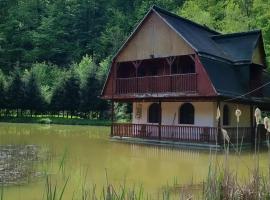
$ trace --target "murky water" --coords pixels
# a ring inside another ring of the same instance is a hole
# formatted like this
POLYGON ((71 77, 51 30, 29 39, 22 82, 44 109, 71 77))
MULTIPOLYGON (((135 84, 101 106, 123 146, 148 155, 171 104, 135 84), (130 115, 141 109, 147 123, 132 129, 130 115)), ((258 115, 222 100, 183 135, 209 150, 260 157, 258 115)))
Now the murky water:
MULTIPOLYGON (((46 199, 45 197, 46 191, 45 174, 49 174, 53 182, 61 189, 68 178, 67 188, 64 194, 64 199, 71 199, 80 193, 83 186, 91 188, 96 185, 97 191, 101 191, 103 187, 108 182, 118 186, 123 185, 130 187, 138 187, 142 184, 145 192, 156 195, 165 185, 199 183, 205 179, 212 158, 209 151, 198 151, 175 149, 160 147, 138 145, 115 142, 109 141, 109 127, 72 126, 44 125, 14 124, 0 123, 0 145, 34 145, 46 150, 46 154, 41 161, 35 163, 35 169, 41 176, 29 180, 28 183, 11 185, 4 187, 4 193, 5 199, 28 200, 46 199)), ((245 177, 253 166, 254 162, 254 158, 252 153, 245 153, 239 158, 231 153, 229 160, 229 164, 232 168, 237 169, 241 177, 245 177)), ((266 152, 260 154, 260 165, 265 171, 268 163, 268 156, 266 152)), ((221 163, 224 158, 223 154, 219 154, 218 159, 221 163)))

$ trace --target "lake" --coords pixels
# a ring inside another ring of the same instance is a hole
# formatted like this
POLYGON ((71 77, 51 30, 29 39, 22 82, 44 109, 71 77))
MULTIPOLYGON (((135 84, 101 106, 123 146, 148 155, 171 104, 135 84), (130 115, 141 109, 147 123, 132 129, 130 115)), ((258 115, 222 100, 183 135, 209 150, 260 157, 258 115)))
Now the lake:
MULTIPOLYGON (((29 163, 30 166, 28 171, 29 177, 24 177, 16 183, 16 181, 4 187, 4 199, 28 200, 45 199, 46 189, 46 181, 45 174, 50 175, 50 181, 61 189, 67 180, 67 186, 64 195, 64 199, 77 199, 83 187, 93 188, 95 184, 97 193, 102 191, 103 186, 108 182, 117 186, 124 185, 131 188, 143 186, 145 192, 154 195, 160 194, 165 186, 169 186, 193 183, 201 183, 207 176, 210 161, 213 159, 209 151, 188 150, 163 147, 140 145, 117 142, 110 141, 109 135, 110 127, 72 126, 18 124, 0 123, 0 145, 3 148, 15 148, 20 147, 22 150, 17 151, 18 155, 12 162, 18 161, 17 167, 23 166, 29 163), (25 145, 31 154, 27 161, 20 161, 25 150, 25 145), (31 158, 32 153, 36 158, 31 158)), ((229 164, 233 169, 238 170, 239 176, 244 178, 252 167, 254 162, 254 154, 245 152, 239 158, 232 152, 229 158, 229 164)), ((267 170, 268 158, 267 153, 260 153, 260 165, 263 170, 267 170)), ((221 167, 224 157, 221 153, 216 157, 221 167)))

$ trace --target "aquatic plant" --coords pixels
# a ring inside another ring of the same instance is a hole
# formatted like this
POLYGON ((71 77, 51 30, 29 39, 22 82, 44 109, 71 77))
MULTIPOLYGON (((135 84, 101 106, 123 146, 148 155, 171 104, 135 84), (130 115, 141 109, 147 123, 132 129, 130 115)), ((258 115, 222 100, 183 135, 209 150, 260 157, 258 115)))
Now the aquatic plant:
POLYGON ((62 200, 67 184, 69 180, 69 176, 66 180, 62 188, 61 190, 60 188, 60 194, 58 197, 58 193, 57 195, 59 189, 56 183, 53 183, 50 177, 47 174, 46 179, 45 187, 46 191, 46 200, 62 200))
POLYGON ((0 200, 4 200, 4 189, 3 185, 1 185, 0 192, 0 200))

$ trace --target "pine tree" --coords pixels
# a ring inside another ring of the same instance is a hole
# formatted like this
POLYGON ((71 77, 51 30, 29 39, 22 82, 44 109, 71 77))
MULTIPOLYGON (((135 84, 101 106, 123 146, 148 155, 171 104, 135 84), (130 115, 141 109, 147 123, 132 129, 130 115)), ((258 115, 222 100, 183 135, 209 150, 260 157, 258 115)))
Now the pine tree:
POLYGON ((80 103, 80 82, 78 77, 74 72, 73 70, 72 70, 69 75, 64 84, 64 99, 65 97, 64 108, 65 110, 70 111, 71 117, 74 115, 76 110, 78 110, 80 103))
POLYGON ((50 104, 50 109, 55 112, 58 112, 63 111, 64 114, 64 109, 65 99, 64 94, 65 96, 65 91, 63 82, 58 82, 55 86, 53 90, 52 96, 50 104))
POLYGON ((30 75, 29 79, 26 84, 25 91, 25 107, 30 110, 30 114, 32 117, 33 110, 36 111, 41 111, 43 106, 43 102, 44 102, 42 97, 39 85, 38 86, 36 78, 33 72, 31 72, 30 75))
POLYGON ((2 109, 6 108, 6 103, 5 99, 6 101, 5 96, 6 98, 5 90, 5 86, 4 77, 3 79, 1 72, 0 74, 0 116, 1 118, 2 110, 2 109))
POLYGON ((100 87, 99 86, 98 80, 95 78, 94 74, 90 73, 89 74, 84 84, 81 89, 81 101, 80 108, 82 112, 86 114, 87 113, 89 114, 90 111, 96 111, 97 109, 98 103, 100 100, 98 97, 99 93, 98 92, 100 87))
POLYGON ((7 90, 7 107, 11 109, 15 109, 17 113, 17 118, 19 115, 19 109, 21 109, 21 111, 24 107, 24 101, 25 103, 24 94, 24 84, 22 80, 21 81, 21 76, 20 72, 18 68, 16 68, 12 76, 12 79, 7 90))

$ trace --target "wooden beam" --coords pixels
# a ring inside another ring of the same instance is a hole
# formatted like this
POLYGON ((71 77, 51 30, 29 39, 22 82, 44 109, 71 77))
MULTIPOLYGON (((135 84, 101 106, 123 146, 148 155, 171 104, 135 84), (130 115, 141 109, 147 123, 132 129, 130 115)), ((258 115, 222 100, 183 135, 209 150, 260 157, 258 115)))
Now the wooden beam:
POLYGON ((251 138, 251 143, 254 144, 255 140, 255 131, 254 126, 255 128, 254 123, 254 108, 252 104, 250 106, 250 125, 252 132, 251 131, 251 136, 250 140, 251 138))
POLYGON ((111 103, 111 134, 110 132, 111 138, 113 136, 113 132, 114 118, 114 100, 112 100, 111 103))
POLYGON ((170 56, 172 57, 167 57, 166 60, 170 68, 170 74, 172 74, 172 65, 176 58, 175 56, 170 56))

